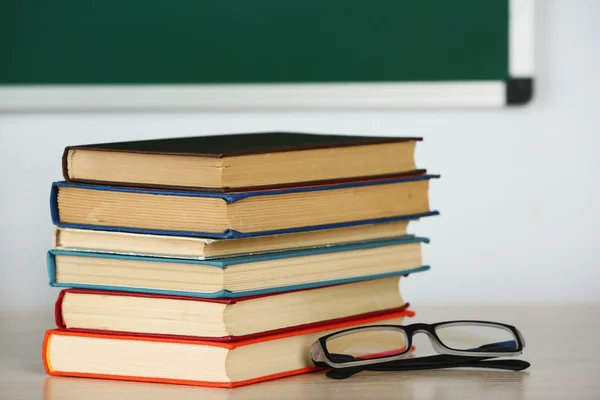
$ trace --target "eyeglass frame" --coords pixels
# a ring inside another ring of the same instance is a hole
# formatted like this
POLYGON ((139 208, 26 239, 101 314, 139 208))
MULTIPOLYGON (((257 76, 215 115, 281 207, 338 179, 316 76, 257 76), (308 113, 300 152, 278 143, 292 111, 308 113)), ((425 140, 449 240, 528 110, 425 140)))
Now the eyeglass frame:
POLYGON ((447 354, 451 355, 493 358, 494 357, 508 357, 521 355, 525 346, 525 341, 520 331, 515 326, 497 322, 474 320, 454 320, 438 322, 432 324, 418 323, 407 325, 371 325, 360 327, 355 327, 332 333, 319 338, 311 346, 310 354, 312 362, 324 363, 333 368, 348 368, 382 363, 404 359, 410 355, 412 348, 413 336, 418 333, 423 333, 428 336, 433 347, 439 354, 447 354), (349 361, 340 363, 333 361, 331 355, 327 349, 327 341, 332 338, 371 330, 380 330, 403 331, 406 337, 405 351, 400 354, 386 357, 376 357, 363 360, 349 361), (517 347, 514 351, 494 352, 481 352, 453 349, 445 345, 435 331, 440 325, 454 326, 458 325, 479 326, 490 326, 504 329, 512 333, 516 341, 517 347))

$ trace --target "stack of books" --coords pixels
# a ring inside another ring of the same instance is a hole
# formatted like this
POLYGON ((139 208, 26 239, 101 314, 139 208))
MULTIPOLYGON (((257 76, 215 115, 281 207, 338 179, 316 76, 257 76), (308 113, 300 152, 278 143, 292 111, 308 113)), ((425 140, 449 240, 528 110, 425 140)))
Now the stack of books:
POLYGON ((62 161, 65 181, 53 183, 51 191, 51 214, 55 226, 53 247, 47 254, 49 285, 62 288, 55 305, 57 329, 48 330, 43 341, 44 366, 51 375, 232 387, 316 370, 310 361, 310 345, 320 336, 349 327, 376 324, 401 324, 405 317, 414 315, 399 292, 401 277, 430 269, 422 263, 422 247, 429 239, 409 233, 408 223, 433 215, 428 198, 429 181, 438 177, 416 167, 415 148, 421 139, 288 133, 252 133, 87 145, 66 147, 62 161))

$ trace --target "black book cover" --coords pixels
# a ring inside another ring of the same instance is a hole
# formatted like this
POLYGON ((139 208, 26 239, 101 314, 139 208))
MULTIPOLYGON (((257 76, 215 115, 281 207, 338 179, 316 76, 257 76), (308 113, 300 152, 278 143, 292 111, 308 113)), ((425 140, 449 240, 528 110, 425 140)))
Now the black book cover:
MULTIPOLYGON (((286 132, 260 132, 256 133, 225 134, 221 135, 186 137, 93 144, 69 146, 64 149, 62 160, 63 177, 68 181, 74 181, 69 178, 67 162, 69 150, 80 149, 103 151, 169 155, 210 157, 221 158, 233 156, 327 148, 334 148, 400 142, 421 141, 421 137, 393 137, 363 136, 286 132)), ((418 170, 400 174, 404 175, 423 174, 426 170, 418 170)), ((310 185, 316 182, 305 182, 284 186, 310 185)), ((201 188, 206 191, 227 191, 227 188, 215 189, 201 188)), ((197 190, 200 188, 182 188, 186 190, 197 190)), ((112 181, 111 185, 124 185, 112 181)), ((381 178, 387 175, 382 175, 374 178, 381 178)), ((90 183, 107 183, 105 182, 88 182, 90 183)), ((349 179, 341 179, 340 183, 349 179)), ((87 182, 83 180, 75 180, 79 182, 87 182)), ((246 190, 250 188, 243 188, 237 190, 246 190)), ((162 184, 161 187, 170 187, 162 184)))

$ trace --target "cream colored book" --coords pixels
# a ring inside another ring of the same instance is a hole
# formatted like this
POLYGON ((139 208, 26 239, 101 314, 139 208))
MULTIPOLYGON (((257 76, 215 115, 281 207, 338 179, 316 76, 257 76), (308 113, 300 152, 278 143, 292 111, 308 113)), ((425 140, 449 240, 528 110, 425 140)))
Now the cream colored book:
POLYGON ((53 249, 96 252, 178 258, 207 259, 257 254, 266 254, 275 252, 336 246, 377 240, 399 238, 407 235, 408 221, 397 221, 384 223, 353 226, 246 238, 218 239, 159 235, 67 228, 54 228, 53 249))

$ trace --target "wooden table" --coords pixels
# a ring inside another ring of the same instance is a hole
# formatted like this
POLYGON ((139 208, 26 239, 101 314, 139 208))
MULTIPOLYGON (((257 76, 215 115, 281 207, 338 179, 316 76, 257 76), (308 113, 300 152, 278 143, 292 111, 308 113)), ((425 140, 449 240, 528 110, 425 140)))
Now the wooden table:
MULTIPOLYGON (((439 400, 462 399, 600 399, 600 305, 549 305, 459 306, 413 307, 418 316, 409 321, 432 322, 451 319, 482 319, 510 323, 521 329, 527 344, 523 357, 533 365, 527 370, 522 372, 467 369, 386 373, 381 372, 365 372, 343 381, 330 380, 319 372, 233 389, 219 389, 85 379, 47 377, 41 363, 41 343, 44 330, 53 327, 51 311, 39 312, 1 312, 0 317, 0 399, 92 400, 99 399, 155 400, 267 399, 418 399, 439 400)), ((417 348, 430 351, 431 347, 423 334, 416 341, 417 348)))

